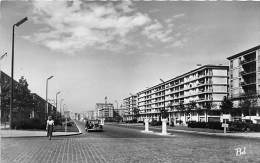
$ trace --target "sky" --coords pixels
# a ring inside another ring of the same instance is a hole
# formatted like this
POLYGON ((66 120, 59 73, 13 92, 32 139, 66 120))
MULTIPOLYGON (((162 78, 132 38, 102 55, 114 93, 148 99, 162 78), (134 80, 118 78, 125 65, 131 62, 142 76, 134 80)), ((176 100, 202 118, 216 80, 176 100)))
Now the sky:
POLYGON ((78 0, 72 1, 50 1, 0 1, 0 51, 1 55, 7 52, 7 56, 1 62, 1 67, 4 72, 10 75, 12 25, 27 16, 29 20, 15 29, 15 52, 14 77, 17 81, 23 75, 27 80, 31 91, 45 98, 45 90, 46 80, 50 75, 54 76, 49 82, 49 99, 55 99, 56 92, 61 91, 59 99, 64 98, 66 109, 75 112, 93 110, 97 102, 104 102, 105 96, 109 97, 107 101, 116 105, 115 100, 121 105, 124 98, 152 86, 160 83, 160 79, 168 80, 196 68, 197 64, 206 65, 204 64, 228 65, 227 57, 256 46, 260 44, 260 2, 197 2, 141 1, 91 2, 78 0))

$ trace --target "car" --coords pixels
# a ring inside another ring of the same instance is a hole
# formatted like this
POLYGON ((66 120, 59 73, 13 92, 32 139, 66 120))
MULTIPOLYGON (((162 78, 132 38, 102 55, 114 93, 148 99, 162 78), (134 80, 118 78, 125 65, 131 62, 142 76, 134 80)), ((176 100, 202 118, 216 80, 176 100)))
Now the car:
POLYGON ((85 129, 87 132, 94 131, 103 131, 103 125, 102 125, 100 120, 87 120, 86 122, 85 129))

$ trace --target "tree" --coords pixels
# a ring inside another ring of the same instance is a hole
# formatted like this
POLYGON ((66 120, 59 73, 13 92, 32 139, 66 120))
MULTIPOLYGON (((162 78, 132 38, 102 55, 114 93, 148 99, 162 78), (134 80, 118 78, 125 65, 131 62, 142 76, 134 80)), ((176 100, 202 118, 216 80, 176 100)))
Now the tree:
POLYGON ((231 114, 231 112, 233 108, 233 102, 225 96, 224 97, 221 103, 220 107, 223 114, 231 114))
POLYGON ((190 101, 189 105, 188 103, 187 106, 186 113, 190 115, 190 120, 191 118, 191 114, 192 110, 196 110, 197 105, 196 101, 190 101))
MULTIPOLYGON (((185 111, 185 107, 182 101, 180 101, 176 108, 180 113, 183 113, 185 111)), ((180 117, 179 118, 180 120, 180 117)))
POLYGON ((134 107, 132 111, 134 119, 138 119, 139 115, 140 115, 139 110, 137 107, 134 107))
POLYGON ((169 114, 167 109, 166 108, 162 108, 160 111, 161 113, 161 117, 164 119, 168 117, 168 113, 169 114))
POLYGON ((208 115, 210 111, 214 106, 213 101, 207 101, 207 103, 206 101, 204 105, 206 116, 206 120, 204 121, 207 121, 208 117, 208 115))
POLYGON ((256 111, 257 107, 258 96, 254 94, 251 94, 247 93, 243 95, 242 96, 242 97, 240 101, 239 106, 241 109, 242 113, 246 115, 251 116, 252 111, 256 111))

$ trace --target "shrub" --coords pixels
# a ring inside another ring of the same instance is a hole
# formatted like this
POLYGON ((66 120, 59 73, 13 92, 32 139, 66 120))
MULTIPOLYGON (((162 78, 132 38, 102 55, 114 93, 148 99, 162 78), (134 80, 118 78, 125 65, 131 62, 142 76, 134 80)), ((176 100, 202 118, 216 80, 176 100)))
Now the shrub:
POLYGON ((45 129, 46 125, 47 124, 42 123, 39 119, 28 119, 24 120, 15 121, 12 123, 12 127, 18 129, 45 129))
POLYGON ((220 122, 201 122, 191 121, 187 123, 188 125, 188 127, 195 128, 202 128, 217 129, 222 129, 221 124, 220 122))
POLYGON ((162 125, 162 122, 160 122, 162 121, 152 120, 150 124, 152 126, 158 126, 162 125))
POLYGON ((125 121, 125 123, 137 123, 137 119, 131 119, 133 120, 125 121))
POLYGON ((238 121, 236 122, 230 122, 229 125, 229 130, 232 131, 245 131, 250 130, 249 126, 250 124, 244 122, 238 121))
POLYGON ((249 125, 250 131, 260 132, 260 124, 251 124, 249 125))
POLYGON ((189 122, 188 123, 188 127, 195 128, 207 128, 208 126, 209 125, 205 122, 201 122, 191 121, 189 122))
POLYGON ((220 122, 208 122, 207 125, 209 126, 206 126, 210 129, 220 129, 218 130, 224 129, 222 127, 222 123, 220 122))

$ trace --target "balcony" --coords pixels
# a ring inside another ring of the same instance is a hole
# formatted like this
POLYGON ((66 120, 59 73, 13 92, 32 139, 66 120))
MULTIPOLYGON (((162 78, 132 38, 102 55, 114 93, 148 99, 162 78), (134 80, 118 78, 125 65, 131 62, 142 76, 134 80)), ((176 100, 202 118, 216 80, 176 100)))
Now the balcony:
POLYGON ((239 73, 243 76, 253 74, 257 73, 256 72, 255 70, 248 71, 244 71, 244 70, 239 73))
POLYGON ((241 65, 243 65, 256 61, 256 59, 254 58, 250 58, 252 59, 247 59, 243 60, 239 63, 241 63, 241 65))
POLYGON ((244 86, 255 85, 257 83, 255 82, 241 82, 241 86, 243 87, 244 86))

